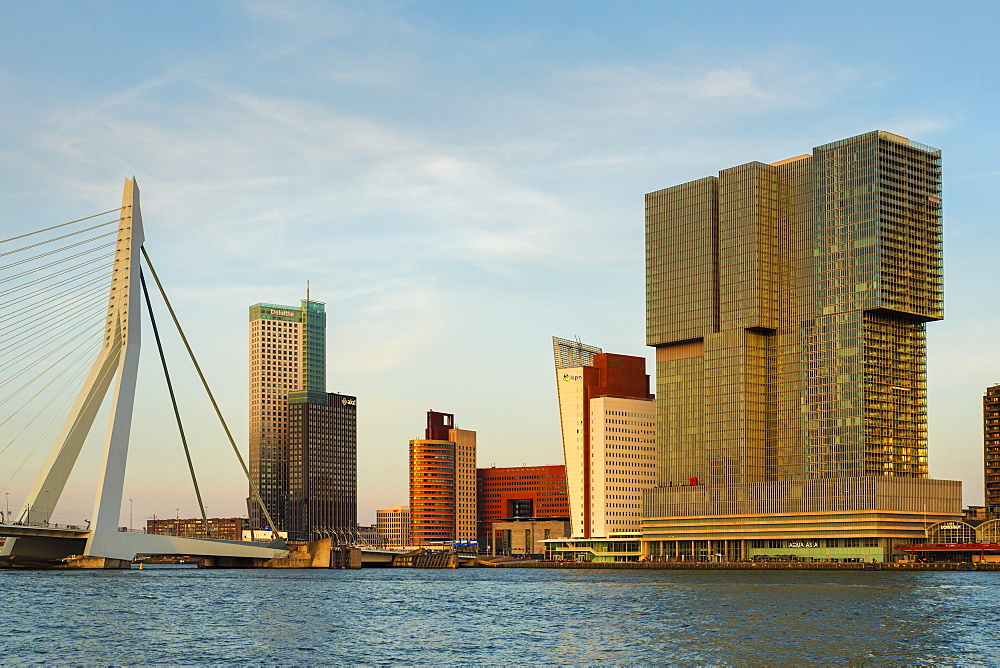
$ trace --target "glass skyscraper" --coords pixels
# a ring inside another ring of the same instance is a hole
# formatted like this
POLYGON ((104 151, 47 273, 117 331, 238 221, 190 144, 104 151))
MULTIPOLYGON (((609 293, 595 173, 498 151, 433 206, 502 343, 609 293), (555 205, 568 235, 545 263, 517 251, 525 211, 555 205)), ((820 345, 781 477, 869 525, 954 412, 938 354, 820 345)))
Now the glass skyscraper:
POLYGON ((960 483, 927 479, 925 323, 942 319, 941 152, 891 133, 877 131, 816 147, 812 153, 770 164, 755 162, 726 169, 715 175, 646 195, 647 343, 656 348, 658 448, 658 488, 647 494, 644 507, 647 548, 660 556, 749 558, 777 553, 816 558, 889 558, 893 539, 920 540, 926 522, 960 514, 960 483), (811 512, 810 523, 794 523, 788 516, 811 512))

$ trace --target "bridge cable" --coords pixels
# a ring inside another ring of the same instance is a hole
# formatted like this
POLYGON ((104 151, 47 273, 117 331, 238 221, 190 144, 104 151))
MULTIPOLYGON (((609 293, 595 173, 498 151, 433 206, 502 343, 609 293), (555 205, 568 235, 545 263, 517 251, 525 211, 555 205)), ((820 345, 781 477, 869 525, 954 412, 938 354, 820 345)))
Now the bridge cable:
MULTIPOLYGON (((0 406, 16 396, 23 390, 31 385, 68 357, 78 350, 87 343, 100 343, 100 341, 88 338, 83 338, 74 348, 70 349, 67 353, 44 369, 5 397, 0 400, 0 406)), ((20 378, 19 375, 12 375, 11 379, 16 378, 20 378)), ((0 426, 6 423, 6 419, 0 426)))
MULTIPOLYGON (((23 288, 29 287, 45 281, 51 277, 41 277, 4 290, 0 292, 0 296, 5 296, 14 293, 23 288)), ((68 267, 51 275, 54 277, 72 271, 79 268, 88 266, 91 261, 86 261, 81 263, 68 267)), ((88 271, 104 270, 108 267, 113 266, 113 263, 106 265, 99 266, 88 271)), ((109 253, 99 259, 114 257, 114 253, 109 253)))
MULTIPOLYGON (((0 371, 5 371, 28 358, 31 354, 58 342, 57 336, 52 336, 24 352, 20 353, 18 357, 6 361, 0 364, 0 371)), ((73 322, 71 327, 60 330, 56 335, 61 335, 83 323, 85 328, 90 318, 81 318, 73 322)), ((18 343, 17 349, 19 350, 26 345, 31 345, 34 341, 18 343)), ((95 332, 104 328, 104 323, 95 328, 92 328, 95 332)), ((92 330, 83 329, 78 331, 77 335, 81 332, 88 332, 92 330)))
POLYGON ((250 473, 228 426, 217 403, 205 377, 197 361, 162 285, 146 251, 144 245, 140 249, 149 268, 160 293, 163 298, 175 326, 204 387, 248 481, 252 492, 269 524, 276 533, 277 527, 262 499, 258 488, 250 473))
MULTIPOLYGON (((0 283, 5 283, 30 274, 47 269, 67 261, 75 259, 95 252, 107 248, 114 247, 116 243, 112 242, 106 244, 95 246, 87 250, 82 251, 76 254, 64 257, 44 265, 40 265, 2 279, 0 279, 0 283)), ((109 258, 114 253, 106 253, 109 258)), ((29 258, 23 261, 26 262, 33 258, 29 258)))
POLYGON ((0 266, 0 271, 9 268, 58 253, 108 236, 117 235, 117 229, 104 234, 98 235, 73 244, 69 244, 58 248, 5 265, 0 266))
MULTIPOLYGON (((0 423, 0 428, 16 416, 22 410, 29 405, 36 398, 40 395, 53 383, 61 377, 57 375, 44 386, 40 389, 30 398, 0 423)), ((68 356, 78 349, 74 349, 61 358, 52 363, 41 375, 47 372, 68 356)), ((17 395, 20 390, 27 385, 21 387, 13 394, 4 399, 4 403, 11 398, 17 395)))
POLYGON ((0 240, 0 243, 5 243, 44 232, 56 229, 112 213, 121 211, 123 207, 119 207, 110 210, 72 221, 27 233, 22 235, 2 240, 0 240))
MULTIPOLYGON (((76 429, 85 414, 95 402, 103 402, 104 398, 100 393, 92 393, 76 415, 68 430, 76 429)), ((95 380, 96 385, 102 384, 107 377, 117 374, 118 366, 108 366, 95 380)), ((107 353, 99 351, 99 356, 104 354, 113 355, 118 354, 123 344, 121 337, 116 337, 107 353)), ((15 471, 15 476, 42 442, 41 436, 34 446, 15 471)), ((25 521, 30 515, 30 507, 26 506, 21 509, 20 521, 25 521)), ((63 404, 63 408, 68 404, 68 400, 63 404)), ((80 371, 86 371, 86 365, 80 371)), ((13 474, 7 484, 13 480, 13 474)), ((60 410, 60 414, 66 412, 60 410)))
MULTIPOLYGON (((51 329, 58 325, 50 325, 54 321, 67 322, 71 316, 57 311, 46 317, 24 321, 19 325, 9 328, 0 337, 0 344, 8 352, 18 347, 29 344, 34 342, 35 338, 31 337, 25 339, 26 335, 51 329)), ((90 294, 87 299, 80 298, 76 305, 75 313, 81 313, 86 308, 96 311, 96 305, 106 301, 103 289, 90 294)), ((85 319, 90 320, 94 319, 90 313, 84 313, 85 319)))
MULTIPOLYGON (((30 458, 45 440, 57 423, 54 420, 39 436, 35 443, 24 457, 21 462, 14 470, 10 477, 3 485, 0 489, 6 489, 30 458)), ((42 411, 46 410, 64 391, 80 379, 87 372, 88 367, 85 365, 76 371, 74 375, 69 378, 66 383, 53 393, 47 404, 43 407, 42 411)), ((68 412, 71 402, 75 400, 75 395, 70 395, 65 397, 60 407, 54 414, 62 415, 68 412)), ((89 401, 86 406, 90 405, 89 401)))
MULTIPOLYGON (((92 274, 102 274, 110 269, 114 266, 114 261, 109 263, 73 276, 43 288, 39 288, 33 292, 10 299, 4 302, 0 302, 0 306, 5 306, 8 304, 12 304, 21 299, 26 299, 50 290, 63 286, 80 278, 84 278, 92 274)), ((12 288, 0 293, 0 297, 8 294, 17 292, 18 289, 39 283, 41 279, 27 283, 21 285, 16 288, 12 288)), ((66 273, 76 267, 71 267, 57 272, 52 276, 59 276, 66 273)))
MULTIPOLYGON (((65 388, 65 385, 55 393, 53 393, 51 397, 47 403, 27 422, 18 434, 15 435, 13 439, 0 449, 0 456, 13 444, 15 440, 23 434, 30 426, 36 420, 40 417, 56 398, 65 388)), ((77 364, 81 360, 90 355, 92 349, 98 346, 93 345, 92 344, 90 348, 85 348, 82 354, 73 361, 70 366, 77 364)), ((81 369, 77 371, 75 375, 71 377, 71 382, 74 378, 78 377, 81 372, 86 370, 86 367, 81 367, 81 369)), ((43 390, 45 389, 62 376, 58 376, 49 382, 43 390)), ((98 340, 92 343, 100 343, 98 340)), ((32 397, 32 401, 33 399, 36 397, 32 397)), ((35 396, 38 397, 37 393, 35 396)), ((46 372, 49 370, 47 368, 46 372)))
POLYGON ((205 508, 196 475, 177 403, 175 394, 161 340, 152 307, 148 290, 143 273, 140 266, 139 277, 161 363, 185 455, 203 520, 206 537, 211 537, 205 508))
MULTIPOLYGON (((51 299, 45 299, 18 307, 22 312, 29 312, 37 306, 44 306, 46 311, 50 313, 50 317, 42 322, 47 323, 53 320, 67 317, 67 306, 72 306, 74 311, 79 311, 81 304, 91 305, 97 303, 95 298, 99 296, 103 298, 107 291, 107 286, 103 284, 77 296, 72 296, 61 302, 53 303, 51 299)), ((38 328, 33 323, 25 324, 25 322, 12 319, 10 324, 0 327, 0 336, 10 336, 15 333, 26 330, 33 331, 38 328)))
MULTIPOLYGON (((113 224, 120 225, 121 219, 121 218, 106 222, 50 239, 0 253, 0 257, 3 257, 34 248, 90 231, 113 224)), ((117 230, 115 230, 112 234, 117 234, 117 230)))
MULTIPOLYGON (((28 311, 40 306, 48 310, 61 308, 75 303, 78 298, 88 297, 108 289, 108 282, 106 277, 102 276, 98 276, 75 286, 73 288, 82 292, 79 296, 73 294, 67 293, 62 301, 53 301, 56 297, 43 297, 37 301, 21 305, 19 310, 28 311)), ((18 324, 15 321, 14 325, 8 325, 0 329, 0 331, 5 331, 18 324)), ((14 299, 15 303, 20 299, 14 299)))

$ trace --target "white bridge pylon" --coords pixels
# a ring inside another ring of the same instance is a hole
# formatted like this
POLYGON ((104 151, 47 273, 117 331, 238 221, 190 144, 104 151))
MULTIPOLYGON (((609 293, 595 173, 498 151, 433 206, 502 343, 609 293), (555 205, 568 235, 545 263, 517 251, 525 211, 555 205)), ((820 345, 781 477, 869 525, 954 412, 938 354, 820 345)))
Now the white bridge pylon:
POLYGON ((286 548, 254 543, 154 535, 118 531, 135 394, 141 338, 141 309, 139 259, 144 237, 137 184, 134 178, 125 180, 102 347, 18 516, 19 527, 5 526, 0 534, 9 536, 0 555, 28 560, 61 559, 71 555, 130 560, 141 554, 218 556, 272 558, 288 556, 286 548), (85 531, 67 531, 64 538, 56 528, 33 533, 31 528, 46 524, 52 508, 57 504, 113 380, 114 386, 104 451, 90 529, 85 531))

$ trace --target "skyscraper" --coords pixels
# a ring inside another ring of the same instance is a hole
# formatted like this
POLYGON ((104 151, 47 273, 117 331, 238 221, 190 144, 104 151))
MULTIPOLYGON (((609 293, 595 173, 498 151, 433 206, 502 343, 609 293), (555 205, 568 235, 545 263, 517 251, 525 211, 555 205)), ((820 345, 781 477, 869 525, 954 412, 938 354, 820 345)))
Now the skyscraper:
POLYGON ((721 554, 734 558, 778 553, 847 558, 858 539, 880 559, 890 557, 892 540, 921 538, 925 520, 949 518, 960 512, 960 482, 927 479, 925 324, 943 318, 942 297, 940 151, 886 132, 872 132, 814 148, 812 153, 770 164, 754 162, 646 195, 647 344, 656 347, 658 414, 658 487, 646 497, 644 537, 653 553, 684 550, 693 557, 721 554), (812 514, 809 524, 788 524, 802 513, 812 514))
POLYGON ((983 398, 984 444, 984 484, 986 512, 991 519, 1000 518, 1000 385, 995 385, 988 388, 983 398))
POLYGON ((604 537, 614 532, 639 531, 641 523, 642 490, 653 487, 656 481, 655 404, 649 390, 649 377, 645 372, 645 358, 605 353, 599 348, 553 336, 556 375, 571 523, 574 538, 604 537))
POLYGON ((421 546, 457 542, 471 542, 476 540, 476 432, 455 428, 454 415, 430 410, 427 414, 427 422, 424 439, 410 440, 409 445, 410 487, 410 513, 412 545, 421 546))
MULTIPOLYGON (((262 303, 251 306, 249 312, 250 422, 250 471, 270 515, 282 531, 294 531, 293 539, 317 538, 316 527, 333 528, 328 522, 347 521, 344 527, 353 529, 356 523, 356 454, 355 397, 325 393, 325 356, 326 319, 324 303, 306 299, 297 307, 262 303)), ((266 521, 251 491, 248 503, 252 528, 264 529, 266 521)))
POLYGON ((314 393, 303 391, 288 393, 288 435, 289 507, 288 530, 290 538, 296 540, 318 540, 333 530, 353 529, 357 522, 357 461, 356 397, 334 393, 314 393))

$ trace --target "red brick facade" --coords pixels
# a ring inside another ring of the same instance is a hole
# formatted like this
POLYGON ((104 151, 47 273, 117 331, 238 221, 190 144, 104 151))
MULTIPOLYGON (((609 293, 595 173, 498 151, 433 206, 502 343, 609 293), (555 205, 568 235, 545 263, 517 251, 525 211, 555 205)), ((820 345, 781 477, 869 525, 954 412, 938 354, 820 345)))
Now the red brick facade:
POLYGON ((565 469, 563 465, 554 466, 498 467, 477 469, 477 513, 479 550, 487 552, 492 544, 490 530, 493 522, 503 519, 518 517, 569 517, 565 469))

